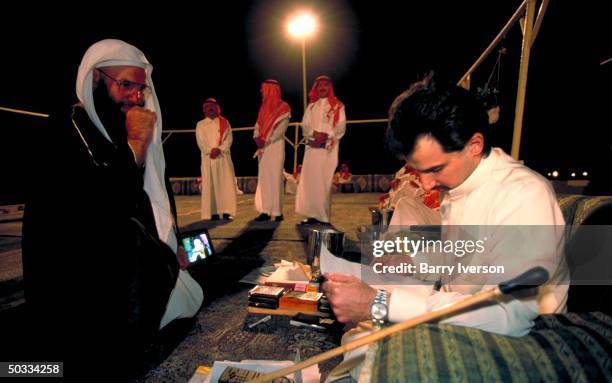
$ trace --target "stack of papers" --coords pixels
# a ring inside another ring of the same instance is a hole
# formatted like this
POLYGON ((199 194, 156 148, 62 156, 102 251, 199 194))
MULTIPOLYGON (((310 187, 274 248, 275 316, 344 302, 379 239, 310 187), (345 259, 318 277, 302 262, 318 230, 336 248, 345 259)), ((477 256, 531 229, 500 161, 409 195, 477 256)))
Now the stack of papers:
POLYGON ((289 262, 284 260, 280 263, 274 265, 278 267, 267 279, 268 282, 280 282, 291 281, 308 282, 310 278, 307 274, 306 266, 297 262, 289 262))
MULTIPOLYGON (((225 369, 230 366, 261 372, 267 373, 291 366, 295 363, 291 361, 252 360, 244 360, 240 362, 229 361, 215 361, 211 372, 206 372, 211 368, 200 366, 189 381, 189 383, 217 383, 219 378, 225 369)), ((320 374, 317 364, 302 370, 302 383, 318 383, 320 380, 320 374)), ((294 374, 286 376, 295 381, 294 374)))
POLYGON ((244 283, 256 285, 263 285, 266 281, 269 276, 276 270, 276 266, 262 266, 264 267, 257 268, 253 270, 242 278, 239 282, 244 283))
POLYGON ((286 287, 291 290, 296 290, 305 291, 306 286, 310 280, 310 266, 297 262, 290 262, 284 260, 274 265, 278 268, 264 281, 266 285, 286 287), (297 288, 296 286, 302 286, 297 288))
POLYGON ((266 284, 271 285, 288 287, 292 288, 293 284, 307 284, 310 279, 310 266, 297 262, 292 262, 283 260, 279 263, 277 263, 273 266, 265 266, 254 270, 241 279, 240 282, 258 285, 262 285, 266 284))

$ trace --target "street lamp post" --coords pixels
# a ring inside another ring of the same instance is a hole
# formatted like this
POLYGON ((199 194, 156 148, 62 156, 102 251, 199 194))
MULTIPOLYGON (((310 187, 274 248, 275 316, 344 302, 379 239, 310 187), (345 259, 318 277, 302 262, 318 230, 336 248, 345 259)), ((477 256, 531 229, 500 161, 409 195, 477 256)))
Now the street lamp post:
POLYGON ((290 20, 288 26, 288 30, 290 35, 297 38, 300 38, 301 42, 302 58, 302 68, 303 90, 303 96, 304 110, 306 109, 307 103, 306 62, 306 38, 313 33, 316 27, 316 23, 314 18, 311 14, 303 13, 290 20))
MULTIPOLYGON (((294 37, 300 38, 301 42, 302 64, 303 99, 303 110, 305 113, 307 106, 307 80, 306 57, 306 38, 313 33, 316 27, 316 23, 314 17, 307 13, 303 13, 294 18, 289 22, 288 27, 289 34, 294 37)), ((299 126, 295 125, 294 148, 294 163, 293 170, 295 173, 297 166, 297 149, 299 145, 299 126)))
POLYGON ((302 69, 303 91, 303 108, 304 112, 305 112, 307 105, 307 79, 306 58, 306 48, 305 37, 302 37, 301 41, 302 63, 302 69))

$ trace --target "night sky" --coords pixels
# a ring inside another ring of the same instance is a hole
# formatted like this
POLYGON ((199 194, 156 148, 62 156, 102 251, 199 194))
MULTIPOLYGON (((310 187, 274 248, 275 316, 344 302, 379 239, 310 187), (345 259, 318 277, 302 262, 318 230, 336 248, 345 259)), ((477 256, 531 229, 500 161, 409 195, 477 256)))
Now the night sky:
MULTIPOLYGON (((193 129, 201 116, 201 102, 208 97, 216 97, 233 127, 253 126, 260 103, 259 83, 266 78, 277 78, 283 89, 283 98, 291 104, 294 122, 302 120, 301 52, 299 43, 286 35, 286 18, 296 8, 309 8, 319 16, 320 28, 317 35, 307 42, 308 88, 316 76, 327 73, 334 79, 336 95, 345 103, 348 119, 385 118, 391 101, 423 72, 432 68, 457 81, 500 30, 521 2, 517 1, 287 1, 243 1, 203 2, 196 6, 175 2, 143 7, 120 7, 111 2, 99 4, 93 12, 73 6, 62 17, 57 11, 16 4, 4 10, 5 23, 0 28, 3 37, 2 82, 0 89, 0 105, 50 114, 59 106, 73 103, 76 72, 80 59, 89 45, 103 38, 120 38, 140 48, 154 66, 153 78, 161 105, 165 129, 193 129), (16 24, 5 20, 12 17, 16 24)), ((527 165, 543 173, 555 168, 563 171, 589 169, 597 164, 599 150, 609 144, 610 122, 597 115, 610 101, 609 85, 612 63, 600 67, 599 63, 612 56, 609 29, 603 30, 605 12, 593 7, 560 0, 551 0, 531 57, 521 155, 527 165)), ((347 163, 354 174, 390 174, 402 165, 382 151, 383 124, 373 126, 349 125, 340 150, 340 161, 347 163)), ((44 125, 44 119, 0 112, 2 132, 2 171, 8 181, 3 183, 3 196, 17 193, 25 175, 19 171, 19 164, 28 160, 28 143, 44 125)), ((493 84, 500 89, 501 120, 494 128, 493 142, 510 152, 521 44, 520 27, 516 24, 502 43, 508 53, 501 58, 500 81, 493 84)), ((165 144, 169 176, 199 176, 199 152, 193 135, 173 135, 165 144)), ((250 158, 255 149, 250 132, 235 132, 232 152, 237 176, 256 175, 256 161, 250 158)), ((473 90, 487 82, 498 55, 494 52, 472 76, 473 90)), ((287 149, 286 169, 292 169, 293 153, 287 149)))

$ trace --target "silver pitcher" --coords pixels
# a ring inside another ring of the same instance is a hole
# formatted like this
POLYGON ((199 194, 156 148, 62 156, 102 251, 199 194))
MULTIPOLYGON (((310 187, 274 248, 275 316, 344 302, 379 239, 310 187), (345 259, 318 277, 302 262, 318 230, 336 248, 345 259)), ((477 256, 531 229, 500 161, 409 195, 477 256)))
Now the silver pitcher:
POLYGON ((385 233, 390 223, 394 210, 389 208, 385 208, 381 209, 377 208, 370 208, 372 226, 372 230, 375 238, 373 239, 378 239, 381 234, 385 233))
POLYGON ((336 256, 341 257, 343 253, 345 233, 328 228, 323 229, 311 229, 309 233, 307 253, 307 262, 311 267, 313 276, 318 276, 320 273, 320 258, 321 246, 324 245, 328 251, 336 256))

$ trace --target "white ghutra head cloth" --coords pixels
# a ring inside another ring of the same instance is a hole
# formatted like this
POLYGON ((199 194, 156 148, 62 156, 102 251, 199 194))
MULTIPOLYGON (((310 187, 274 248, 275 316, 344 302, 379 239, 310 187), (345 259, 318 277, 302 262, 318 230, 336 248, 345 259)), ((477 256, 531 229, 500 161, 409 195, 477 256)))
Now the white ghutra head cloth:
POLYGON ((144 68, 146 72, 146 81, 151 90, 145 97, 145 109, 155 112, 157 116, 153 137, 147 151, 144 179, 144 189, 148 195, 152 205, 156 225, 160 239, 166 243, 176 252, 177 246, 177 241, 173 227, 173 217, 170 206, 164 178, 165 162, 161 141, 162 125, 161 111, 151 77, 153 68, 144 55, 139 49, 123 41, 114 39, 106 39, 95 43, 86 50, 79 67, 76 84, 76 92, 79 100, 94 124, 107 140, 112 141, 96 112, 93 97, 92 81, 94 69, 103 67, 116 66, 132 66, 144 68))

